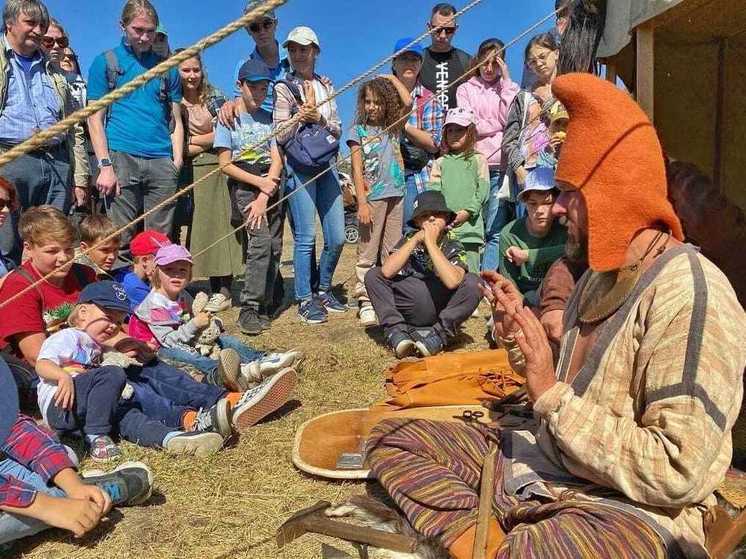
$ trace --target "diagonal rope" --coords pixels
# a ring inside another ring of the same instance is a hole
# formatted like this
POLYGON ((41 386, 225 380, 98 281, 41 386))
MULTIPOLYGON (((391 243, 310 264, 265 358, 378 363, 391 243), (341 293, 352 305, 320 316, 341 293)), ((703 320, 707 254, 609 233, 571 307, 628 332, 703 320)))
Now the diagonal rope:
MULTIPOLYGON (((184 187, 172 196, 167 198, 130 222, 99 241, 87 249, 81 252, 79 256, 87 255, 131 227, 145 220, 148 216, 192 190, 199 184, 203 183, 214 174, 223 170, 228 165, 241 158, 239 157, 224 165, 217 167, 190 185, 184 187)), ((430 35, 431 31, 426 31, 396 52, 386 57, 362 74, 354 78, 333 94, 317 104, 314 108, 318 108, 330 102, 356 85, 369 77, 386 64, 404 52, 424 38, 430 35)), ((288 0, 269 0, 268 2, 256 7, 232 24, 221 31, 233 26, 239 22, 250 21, 278 5, 284 4, 288 0)), ((72 265, 72 260, 71 262, 52 270, 16 294, 4 301, 0 302, 0 311, 12 302, 40 284, 61 269, 72 265)), ((243 151, 248 151, 260 146, 288 128, 294 126, 300 121, 300 114, 296 115, 278 127, 270 134, 256 142, 253 146, 248 147, 243 151)), ((556 9, 530 27, 503 47, 503 51, 556 15, 556 9)), ((181 57, 196 48, 205 41, 214 38, 220 31, 172 57, 150 70, 155 70, 165 63, 181 57)), ((307 186, 312 181, 333 169, 330 166, 318 175, 293 191, 268 208, 267 211, 307 186)), ((455 19, 481 3, 484 0, 474 0, 453 15, 455 19)), ((206 250, 215 246, 244 227, 243 225, 197 254, 203 254, 206 250)), ((88 108, 76 112, 65 120, 69 120, 76 115, 84 114, 88 108)), ((464 74, 469 74, 488 60, 481 63, 464 74)), ((69 127, 82 120, 85 116, 67 126, 69 127)), ((4 162, 0 155, 0 167, 4 162)), ((60 121, 56 126, 62 125, 64 121, 60 121)), ((453 87, 455 81, 447 87, 453 87)), ((22 144, 13 149, 22 148, 22 144)), ((214 42, 202 47, 211 46, 214 42)), ((120 89, 126 88, 131 82, 120 89)), ((165 71, 174 66, 168 66, 165 71)), ((382 131, 379 137, 387 131, 382 131)), ((179 64, 181 60, 173 65, 179 64)), ((36 136, 27 141, 33 140, 36 136)), ((7 155, 10 151, 2 155, 7 155)), ((238 26, 236 30, 242 27, 238 26)), ((104 100, 107 96, 99 101, 104 100)))
MULTIPOLYGON (((264 215, 316 180, 332 170, 339 172, 339 165, 348 159, 351 163, 352 153, 347 156, 343 157, 304 183, 295 188, 289 193, 267 207, 264 215)), ((507 49, 535 30, 557 14, 559 10, 554 10, 507 43, 498 52, 503 55, 507 49)), ((492 60, 492 56, 487 58, 465 72, 439 91, 446 91, 461 83, 468 77, 476 73, 483 65, 492 60)), ((192 255, 195 259, 236 234, 247 226, 246 222, 221 237, 198 252, 192 255)), ((377 134, 370 137, 370 141, 380 138, 409 118, 411 113, 407 113, 377 134)), ((533 123, 547 113, 548 109, 542 111, 535 117, 526 122, 526 126, 533 123)), ((410 43, 407 47, 397 52, 395 56, 409 48, 414 43, 410 43)), ((437 98, 433 97, 426 102, 435 103, 437 98)), ((495 154, 497 150, 488 156, 488 158, 495 154)))
POLYGON ((75 112, 56 124, 45 130, 39 132, 29 139, 0 155, 0 167, 23 155, 42 147, 50 140, 62 135, 70 128, 111 105, 115 102, 127 96, 143 85, 198 54, 205 49, 219 42, 271 10, 286 3, 288 0, 268 0, 264 3, 257 6, 236 20, 209 36, 199 41, 192 46, 170 57, 123 86, 109 93, 100 99, 93 102, 86 107, 75 112))

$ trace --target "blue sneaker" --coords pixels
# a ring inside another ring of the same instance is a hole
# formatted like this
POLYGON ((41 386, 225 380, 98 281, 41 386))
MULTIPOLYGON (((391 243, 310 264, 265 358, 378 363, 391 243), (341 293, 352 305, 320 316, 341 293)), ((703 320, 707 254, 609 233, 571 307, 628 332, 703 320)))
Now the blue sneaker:
POLYGON ((431 329, 426 335, 418 334, 415 343, 416 348, 423 357, 427 357, 435 355, 441 352, 444 347, 444 342, 440 335, 436 331, 431 329))
POLYGON ((317 300, 313 298, 299 303, 298 314, 301 320, 302 321, 308 324, 320 324, 327 321, 327 311, 317 300))
POLYGON ((396 357, 400 359, 410 355, 416 351, 416 344, 409 334, 405 331, 397 329, 390 332, 387 336, 387 342, 389 346, 395 354, 396 357))
POLYGON ((320 292, 317 298, 318 302, 329 312, 340 313, 346 313, 349 309, 348 307, 337 300, 331 292, 320 292))

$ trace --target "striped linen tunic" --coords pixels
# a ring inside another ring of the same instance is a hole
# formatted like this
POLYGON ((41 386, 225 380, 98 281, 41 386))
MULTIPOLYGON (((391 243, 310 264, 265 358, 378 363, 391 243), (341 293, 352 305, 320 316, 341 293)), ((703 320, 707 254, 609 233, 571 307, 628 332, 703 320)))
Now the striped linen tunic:
POLYGON ((631 512, 649 523, 667 543, 676 542, 687 557, 704 556, 703 514, 715 502, 713 493, 723 479, 732 457, 731 429, 739 414, 743 393, 742 377, 746 361, 746 316, 723 272, 687 244, 664 252, 644 273, 622 307, 598 327, 598 335, 575 379, 565 383, 579 329, 578 316, 579 295, 587 284, 591 272, 584 274, 570 299, 565 316, 565 330, 557 372, 559 382, 535 401, 534 414, 539 423, 535 429, 503 432, 503 452, 511 457, 504 480, 506 492, 522 498, 541 495, 557 497, 567 488, 581 499, 585 497, 631 512))

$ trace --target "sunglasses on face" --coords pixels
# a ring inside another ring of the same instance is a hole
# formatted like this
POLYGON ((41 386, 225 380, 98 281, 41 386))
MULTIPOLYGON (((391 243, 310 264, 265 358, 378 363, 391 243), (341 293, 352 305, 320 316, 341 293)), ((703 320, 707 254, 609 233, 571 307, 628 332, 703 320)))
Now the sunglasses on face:
POLYGON ((451 36, 455 33, 457 28, 456 26, 444 27, 434 27, 429 23, 429 28, 434 35, 438 35, 444 32, 447 36, 451 36))
POLYGON ((1 199, 0 197, 0 212, 4 211, 7 207, 7 209, 12 209, 11 205, 11 201, 8 199, 1 199))
POLYGON ((69 46, 69 41, 68 37, 63 36, 58 38, 54 38, 49 36, 41 36, 41 44, 46 48, 53 48, 55 44, 61 48, 65 48, 69 46))
POLYGON ((249 25, 249 30, 254 33, 258 33, 262 30, 268 30, 272 28, 275 22, 271 20, 265 20, 262 22, 254 22, 249 25))

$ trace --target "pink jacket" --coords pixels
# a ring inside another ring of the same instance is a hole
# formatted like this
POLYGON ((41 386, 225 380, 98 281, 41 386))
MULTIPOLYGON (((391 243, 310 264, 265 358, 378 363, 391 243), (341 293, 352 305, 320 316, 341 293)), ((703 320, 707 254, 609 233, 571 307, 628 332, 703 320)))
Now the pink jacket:
POLYGON ((512 81, 505 82, 502 78, 492 84, 488 84, 475 75, 457 88, 457 99, 458 107, 470 109, 475 113, 477 121, 477 150, 487 158, 490 167, 499 167, 502 163, 502 157, 501 146, 509 108, 520 89, 519 85, 512 81))

